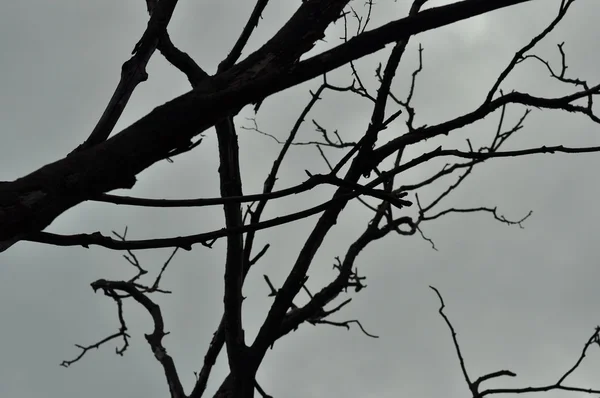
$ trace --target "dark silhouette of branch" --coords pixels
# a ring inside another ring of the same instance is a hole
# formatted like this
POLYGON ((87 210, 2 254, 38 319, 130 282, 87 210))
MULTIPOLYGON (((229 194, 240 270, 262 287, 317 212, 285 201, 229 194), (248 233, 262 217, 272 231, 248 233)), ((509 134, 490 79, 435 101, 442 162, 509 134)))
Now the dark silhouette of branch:
MULTIPOLYGON (((0 252, 20 239, 62 246, 97 246, 126 251, 124 257, 137 272, 129 281, 99 280, 91 284, 95 292, 100 289, 117 303, 120 330, 90 346, 76 345, 81 351, 75 359, 61 362, 66 367, 78 361, 90 350, 120 337, 124 343, 116 352, 122 356, 129 343, 121 302, 131 298, 148 310, 155 328, 146 338, 165 375, 172 397, 186 397, 173 361, 161 342, 166 334, 161 308, 148 297, 151 292, 169 293, 158 286, 165 271, 179 248, 189 250, 198 243, 210 248, 217 239, 226 237, 223 315, 207 351, 190 398, 199 398, 204 394, 213 366, 225 346, 230 372, 215 394, 219 397, 252 397, 255 390, 263 397, 270 397, 256 381, 256 373, 266 352, 276 341, 305 323, 346 327, 356 324, 364 334, 375 339, 358 320, 335 321, 328 318, 351 302, 351 297, 335 302, 341 294, 357 293, 366 287, 366 278, 358 269, 358 257, 369 244, 393 234, 404 236, 420 235, 435 246, 422 230, 423 223, 454 213, 487 212, 503 224, 521 226, 531 213, 518 220, 509 220, 491 206, 440 209, 444 201, 468 178, 476 165, 491 159, 550 153, 580 153, 600 152, 600 146, 577 148, 558 146, 503 150, 503 145, 522 127, 530 109, 508 131, 504 128, 506 107, 512 104, 581 114, 600 124, 600 119, 593 111, 593 96, 600 93, 600 86, 566 75, 566 56, 562 44, 558 45, 562 63, 559 70, 537 55, 527 54, 559 24, 574 0, 563 0, 557 16, 543 31, 513 56, 477 109, 436 125, 415 127, 416 110, 412 105, 417 77, 423 70, 423 48, 419 45, 418 60, 406 97, 392 91, 395 76, 412 36, 488 12, 526 2, 531 0, 466 0, 421 11, 427 0, 414 0, 407 17, 367 31, 374 2, 367 0, 365 17, 349 6, 349 0, 304 0, 295 13, 269 41, 240 61, 241 56, 269 0, 258 0, 230 53, 222 60, 215 75, 209 76, 192 58, 173 44, 166 29, 177 1, 146 0, 150 21, 130 60, 124 63, 120 82, 107 109, 89 138, 66 157, 15 181, 0 183, 0 252), (112 238, 97 232, 92 234, 58 235, 41 231, 66 210, 86 200, 125 205, 159 207, 224 206, 224 228, 185 236, 143 240, 128 240, 126 231, 112 238), (234 117, 247 105, 255 104, 255 109, 269 96, 322 75, 323 83, 314 92, 284 141, 260 130, 256 121, 252 130, 276 140, 282 147, 271 168, 260 194, 243 195, 238 140, 234 117), (106 192, 134 186, 137 174, 159 161, 194 150, 200 143, 203 131, 215 127, 219 153, 220 198, 199 199, 147 199, 111 195, 106 192), (242 320, 243 285, 249 270, 268 252, 269 244, 257 253, 252 252, 258 231, 321 214, 298 254, 280 290, 264 275, 274 301, 252 345, 246 342, 242 320), (193 89, 161 106, 115 136, 108 138, 136 85, 148 78, 144 69, 155 49, 188 78, 193 89), (359 142, 349 142, 331 125, 309 118, 322 139, 296 143, 297 133, 318 101, 330 90, 358 95, 373 107, 370 119, 359 142), (356 198, 370 210, 370 221, 342 257, 335 257, 336 276, 313 295, 308 287, 308 273, 317 252, 349 202, 356 198), (541 62, 553 79, 576 87, 570 95, 553 98, 539 97, 516 91, 506 94, 499 88, 518 64, 527 60, 541 62), (467 139, 467 149, 441 147, 405 160, 405 148, 479 121, 500 109, 500 121, 490 143, 476 148, 467 139), (283 161, 294 145, 315 145, 330 173, 313 175, 307 170, 308 180, 298 185, 277 191, 273 190, 283 161), (262 219, 268 201, 306 192, 324 184, 337 186, 334 196, 320 205, 267 220, 262 219), (151 285, 139 282, 147 272, 135 256, 134 250, 163 247, 175 248, 151 285), (382 49, 388 44, 394 44, 385 65, 380 64, 374 72, 379 84, 375 96, 357 71, 353 62, 382 49), (450 161, 434 175, 412 185, 396 186, 397 176, 439 157, 450 161), (341 17, 344 22, 343 44, 302 60, 325 35, 325 30, 341 17), (450 176, 456 178, 427 203, 422 203, 416 191, 450 176), (354 81, 344 88, 327 82, 327 73, 348 64, 354 81), (398 121, 405 114, 406 133, 383 143, 380 133, 398 121), (414 191, 418 214, 409 216, 405 208, 413 204, 406 196, 414 191), (302 289, 308 296, 308 303, 299 307, 293 302, 302 289), (345 151, 336 163, 322 147, 345 151), (348 19, 358 22, 355 37, 349 37, 348 19), (241 203, 252 202, 243 213, 241 203), (575 103, 587 98, 586 107, 575 103)), ((554 384, 541 387, 479 390, 482 383, 493 378, 517 375, 506 369, 471 379, 452 324, 444 312, 445 304, 439 291, 431 286, 442 303, 439 312, 450 330, 463 375, 474 398, 497 393, 518 393, 557 390, 597 392, 563 385, 564 380, 580 366, 590 345, 599 342, 599 328, 585 345, 579 360, 554 384)))
POLYGON ((217 329, 214 334, 204 358, 204 362, 201 370, 198 374, 198 378, 190 395, 190 398, 201 398, 207 386, 208 379, 213 368, 224 344, 225 344, 224 319, 222 318, 217 329))
MULTIPOLYGON (((29 236, 24 240, 61 246, 79 246, 88 247, 92 245, 97 245, 116 250, 136 250, 166 247, 179 247, 185 250, 191 250, 191 245, 200 243, 208 247, 218 238, 235 234, 261 230, 291 222, 330 210, 339 202, 347 203, 350 199, 359 196, 362 192, 356 192, 348 193, 346 188, 340 188, 331 200, 320 205, 301 211, 254 224, 181 237, 120 242, 105 236, 98 232, 90 234, 62 235, 40 232, 29 236)), ((392 176, 413 168, 433 158, 450 156, 481 160, 504 157, 514 157, 538 154, 570 153, 574 154, 600 152, 600 147, 591 147, 573 148, 561 146, 541 147, 510 151, 489 153, 467 152, 456 150, 442 150, 441 148, 425 153, 417 158, 393 169, 383 172, 380 176, 361 188, 377 197, 382 197, 386 200, 392 202, 393 196, 388 197, 378 191, 370 190, 372 186, 376 186, 392 176)), ((358 179, 361 175, 357 175, 354 179, 358 179)))
MULTIPOLYGON (((123 338, 123 346, 115 349, 117 355, 123 356, 129 345, 129 339, 132 337, 127 333, 128 329, 125 320, 123 310, 123 300, 132 296, 128 294, 117 294, 113 290, 107 295, 113 299, 117 306, 117 313, 120 326, 118 332, 104 338, 93 344, 85 346, 78 344, 74 345, 81 350, 80 354, 73 359, 62 361, 60 365, 64 367, 68 367, 81 360, 87 352, 93 349, 97 349, 109 342, 117 338, 123 338)), ((138 272, 133 278, 126 282, 131 285, 141 293, 145 294, 157 292, 162 293, 170 293, 169 291, 161 289, 159 286, 161 279, 167 267, 173 259, 178 249, 175 249, 164 263, 156 278, 151 286, 145 286, 139 283, 140 278, 148 273, 141 265, 138 259, 134 253, 129 250, 127 255, 123 255, 126 261, 134 267, 138 272)), ((122 241, 126 241, 127 229, 126 227, 124 233, 120 234, 113 232, 122 241)))
POLYGON ((600 94, 600 84, 587 89, 563 97, 549 98, 536 97, 525 93, 513 92, 502 96, 482 106, 471 112, 448 121, 434 126, 421 127, 410 133, 394 139, 374 150, 374 161, 380 161, 386 158, 405 146, 410 145, 430 139, 443 134, 447 135, 452 131, 463 127, 482 119, 494 111, 503 107, 509 104, 517 104, 544 109, 550 109, 561 110, 573 113, 580 113, 587 116, 596 123, 600 123, 600 119, 596 116, 586 107, 570 104, 574 101, 594 95, 600 94))
POLYGON ((424 221, 433 220, 441 217, 450 213, 463 213, 486 212, 491 213, 496 220, 503 223, 510 225, 517 225, 521 228, 523 228, 522 223, 530 217, 534 213, 530 210, 527 215, 518 220, 514 221, 506 219, 505 217, 497 213, 497 208, 492 208, 481 207, 477 208, 473 208, 461 209, 455 208, 447 209, 436 214, 431 216, 424 216, 420 219, 424 221))
MULTIPOLYGON (((0 184, 0 209, 13 209, 0 213, 0 249, 4 250, 30 234, 42 230, 66 210, 88 199, 117 188, 131 188, 135 183, 135 175, 180 147, 188 148, 192 138, 213 126, 229 114, 265 97, 313 78, 383 48, 385 44, 477 15, 528 1, 524 0, 468 0, 435 8, 364 33, 329 51, 300 62, 298 58, 312 48, 313 44, 322 37, 327 26, 338 18, 348 0, 330 1, 327 8, 322 8, 322 0, 304 2, 288 22, 267 44, 227 71, 204 80, 193 90, 159 107, 140 120, 113 137, 88 149, 76 151, 66 158, 48 165, 18 180, 0 184)), ((171 14, 155 12, 152 17, 166 23, 171 14)), ((148 30, 136 52, 145 48, 145 41, 156 30, 148 30)))
POLYGON ((273 397, 265 392, 259 384, 258 382, 255 382, 255 385, 256 389, 259 393, 262 398, 273 398, 273 397))
MULTIPOLYGON (((186 53, 178 49, 172 42, 165 26, 164 32, 160 35, 157 47, 166 60, 183 73, 184 73, 193 87, 197 86, 200 82, 208 77, 208 74, 186 53)), ((158 6, 158 0, 146 0, 148 13, 151 17, 158 6)), ((162 3, 160 6, 164 6, 162 3)))
POLYGON ((568 0, 562 3, 556 16, 545 29, 536 36, 526 45, 516 52, 514 56, 505 69, 500 74, 498 78, 490 90, 485 100, 485 103, 490 103, 493 97, 506 78, 519 62, 523 61, 524 54, 532 49, 552 31, 565 16, 569 8, 574 2, 576 0, 568 0))
POLYGON ((160 2, 153 10, 148 26, 142 37, 132 51, 133 56, 122 65, 121 78, 104 112, 88 138, 75 151, 80 151, 89 148, 106 140, 109 136, 125 108, 133 92, 139 83, 147 80, 148 76, 145 67, 156 49, 160 39, 165 33, 178 0, 166 0, 160 2))
POLYGON ((164 329, 164 323, 160 307, 150 299, 131 282, 121 281, 111 281, 100 279, 91 284, 94 291, 101 290, 108 296, 114 298, 119 296, 117 291, 123 291, 146 309, 152 318, 154 325, 153 333, 145 335, 146 339, 149 344, 156 359, 162 365, 172 398, 186 398, 173 359, 167 352, 162 343, 162 338, 168 334, 164 329))
MULTIPOLYGON (((291 309, 286 313, 286 317, 284 318, 282 332, 280 337, 288 333, 292 330, 296 330, 301 323, 307 322, 313 325, 324 324, 339 327, 343 327, 350 331, 350 324, 357 324, 363 333, 367 336, 373 338, 378 338, 378 336, 368 333, 361 324, 359 320, 333 321, 326 318, 337 312, 350 303, 352 299, 350 298, 330 310, 326 310, 323 308, 318 308, 317 311, 306 317, 307 315, 297 316, 299 309, 293 302, 291 305, 291 309), (289 328, 292 322, 296 325, 292 329, 289 328)), ((277 291, 266 274, 264 278, 270 290, 269 297, 276 297, 277 291)), ((314 297, 307 288, 305 284, 302 286, 312 300, 314 297)), ((306 277, 304 283, 309 279, 306 277)), ((352 285, 351 281, 348 285, 352 285)))
MULTIPOLYGON (((274 161, 270 171, 263 185, 263 195, 270 195, 274 193, 273 190, 281 165, 301 126, 309 112, 319 99, 321 94, 325 88, 325 82, 315 93, 311 93, 311 99, 302 111, 290 131, 286 140, 277 157, 274 161)), ((257 225, 260 221, 264 210, 267 204, 267 197, 260 199, 255 209, 250 216, 250 225, 257 225)), ((255 232, 249 232, 245 240, 244 257, 247 264, 249 264, 249 260, 252 252, 255 236, 255 232)), ((308 178, 313 179, 314 175, 308 178)))
MULTIPOLYGON (((242 396, 247 396, 254 388, 254 378, 257 367, 249 360, 242 323, 242 288, 244 277, 243 234, 240 232, 228 234, 225 265, 224 328, 227 353, 232 376, 236 383, 235 390, 242 396)), ((219 150, 220 164, 219 169, 221 197, 242 196, 242 192, 237 135, 231 118, 227 118, 217 125, 217 135, 219 150)), ((224 207, 226 226, 229 230, 243 227, 241 208, 239 203, 228 203, 224 207)))
POLYGON ((239 58, 252 33, 257 26, 262 13, 268 4, 268 0, 257 0, 254 8, 246 24, 234 46, 228 55, 219 65, 218 70, 223 71, 232 67, 239 58))
POLYGON ((93 349, 97 349, 101 346, 117 338, 122 338, 123 342, 122 348, 117 347, 115 351, 117 355, 123 356, 129 345, 129 338, 131 337, 127 332, 127 327, 124 319, 122 303, 122 299, 117 296, 113 296, 118 308, 118 317, 120 324, 118 332, 108 336, 93 344, 85 346, 78 344, 74 345, 81 350, 80 354, 71 360, 63 360, 59 366, 68 367, 81 360, 87 352, 93 349))
POLYGON ((459 361, 461 370, 464 377, 474 397, 479 397, 478 392, 473 390, 474 383, 470 379, 460 347, 455 330, 450 321, 444 312, 445 304, 441 295, 437 289, 433 286, 429 286, 437 295, 440 301, 440 307, 438 311, 440 315, 444 320, 451 333, 455 350, 459 361))
MULTIPOLYGON (((221 205, 235 203, 244 203, 258 201, 266 201, 285 197, 309 191, 320 185, 329 184, 341 187, 345 187, 359 191, 363 194, 376 197, 380 197, 385 194, 374 189, 367 189, 363 186, 356 184, 351 184, 331 174, 320 174, 310 175, 307 181, 292 187, 286 188, 279 191, 270 191, 260 194, 243 195, 235 196, 214 198, 182 199, 155 199, 139 198, 106 194, 102 194, 92 200, 102 202, 115 204, 148 207, 195 207, 221 205)), ((396 206, 410 206, 409 202, 401 200, 397 202, 393 195, 389 195, 388 200, 393 200, 396 206)), ((263 206, 256 209, 253 214, 261 214, 263 206)), ((255 220, 260 218, 254 215, 255 220)))
MULTIPOLYGON (((347 200, 332 204, 322 215, 304 245, 289 275, 275 298, 274 302, 263 324, 260 329, 252 348, 258 351, 258 355, 263 356, 269 346, 279 337, 278 330, 295 296, 303 285, 302 281, 305 277, 314 256, 324 238, 336 221, 339 214, 345 207, 347 200)), ((357 150, 357 154, 344 178, 349 183, 356 184, 361 176, 367 175, 378 163, 372 164, 372 152, 383 121, 390 87, 398 65, 406 47, 408 36, 397 43, 390 56, 384 73, 385 79, 378 92, 370 123, 360 144, 357 150)), ((349 275, 349 270, 340 273, 341 279, 335 284, 330 284, 328 292, 314 297, 298 319, 301 322, 312 315, 335 297, 343 287, 349 275)), ((418 18, 421 2, 415 2, 411 8, 409 18, 418 18)), ((346 191, 341 188, 334 194, 333 199, 340 198, 346 191)))
POLYGON ((590 394, 600 394, 600 389, 588 389, 566 386, 562 384, 568 376, 572 374, 581 364, 588 350, 591 345, 600 343, 599 335, 600 331, 600 327, 597 327, 592 335, 584 345, 582 352, 574 365, 561 376, 556 383, 535 387, 511 388, 492 388, 481 391, 481 384, 490 379, 504 376, 517 377, 516 373, 509 370, 502 370, 483 375, 473 381, 469 376, 466 365, 457 337, 455 329, 448 317, 444 312, 445 304, 441 294, 437 288, 429 286, 436 294, 440 302, 439 314, 444 320, 451 333, 453 343, 460 365, 465 380, 474 398, 482 398, 488 395, 499 394, 518 394, 540 392, 547 392, 557 390, 576 392, 580 392, 590 394))

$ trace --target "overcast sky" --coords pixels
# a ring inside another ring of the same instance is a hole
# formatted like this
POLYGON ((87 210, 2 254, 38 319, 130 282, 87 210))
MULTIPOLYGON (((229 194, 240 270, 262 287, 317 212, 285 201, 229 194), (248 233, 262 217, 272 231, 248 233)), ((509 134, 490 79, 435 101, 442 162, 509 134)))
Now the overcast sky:
MULTIPOLYGON (((502 369, 512 369, 519 377, 494 381, 490 386, 523 386, 551 384, 574 363, 599 320, 598 207, 600 154, 541 156, 491 161, 483 165, 441 206, 497 206, 500 213, 515 220, 534 210, 524 229, 498 224, 487 214, 451 215, 422 226, 439 251, 419 237, 390 236, 373 244, 360 256, 357 265, 369 284, 333 320, 357 319, 379 339, 366 338, 359 330, 306 325, 278 342, 266 357, 257 380, 274 397, 336 396, 363 397, 468 397, 449 333, 438 313, 439 301, 427 285, 435 285, 443 295, 473 377, 502 369)), ((90 344, 118 330, 116 310, 111 300, 92 291, 89 284, 98 278, 127 279, 135 272, 118 253, 100 248, 63 248, 20 242, 0 256, 0 397, 164 397, 169 393, 161 369, 142 336, 152 330, 147 314, 132 302, 124 307, 133 343, 123 358, 114 355, 114 342, 92 352, 68 370, 57 365, 80 354, 73 344, 90 344)), ((21 0, 4 4, 0 19, 0 180, 13 180, 67 154, 85 139, 99 118, 118 81, 121 68, 147 24, 145 1, 21 0)), ((476 108, 512 55, 553 18, 560 0, 536 0, 412 38, 394 88, 402 98, 417 61, 418 43, 424 46, 424 69, 418 80, 414 102, 418 124, 434 124, 476 108)), ((187 393, 191 390, 207 346, 222 314, 223 240, 210 249, 197 245, 193 251, 178 253, 161 283, 175 294, 154 298, 162 305, 169 335, 163 342, 175 360, 187 393)), ((47 230, 58 233, 128 231, 131 239, 174 236, 208 231, 223 227, 221 207, 193 209, 143 209, 86 203, 63 214, 47 230)), ((211 74, 230 49, 253 6, 254 1, 216 0, 179 2, 169 29, 173 42, 211 74)), ((212 129, 198 148, 170 163, 161 162, 142 173, 130 195, 161 198, 218 197, 216 140, 212 129)), ((257 249, 270 242, 271 250, 254 269, 245 286, 244 324, 248 338, 253 338, 271 303, 262 274, 266 274, 280 287, 316 217, 258 234, 257 249)), ((535 52, 558 63, 556 44, 564 41, 571 75, 598 84, 599 1, 578 0, 564 21, 535 52)), ((579 116, 535 110, 508 148, 548 145, 600 145, 600 128, 579 116)), ((186 79, 156 52, 148 66, 149 80, 138 87, 115 131, 119 131, 159 105, 190 89, 186 79)), ((319 252, 310 271, 309 287, 315 291, 334 276, 332 263, 363 230, 370 213, 354 202, 341 217, 319 252)), ((344 95, 327 94, 310 117, 352 141, 365 130, 371 109, 366 102, 344 95)), ((256 120, 262 130, 283 139, 310 97, 308 90, 318 88, 318 80, 266 99, 256 120)), ((258 193, 279 147, 273 140, 250 131, 239 130, 245 193, 258 193)), ((328 170, 315 148, 295 147, 282 167, 277 189, 298 184, 306 179, 305 169, 317 174, 328 170)), ((552 82, 541 65, 524 64, 502 88, 558 97, 571 89, 552 82)), ((245 54, 255 49, 278 29, 301 2, 272 0, 245 54)), ((270 218, 322 202, 333 190, 325 189, 270 203, 264 216, 270 218)), ((595 346, 569 384, 598 389, 599 354, 595 346)), ((372 28, 406 15, 410 1, 380 0, 375 8, 372 28)), ((443 142, 465 148, 465 137, 481 140, 493 135, 496 114, 443 142)), ((154 275, 171 252, 158 249, 137 254, 154 275)), ((390 49, 357 63, 360 71, 374 92, 373 70, 390 49)), ((211 378, 207 397, 216 389, 228 371, 223 355, 211 378)), ((331 74, 331 81, 341 85, 351 82, 348 67, 331 74)), ((336 26, 319 49, 339 43, 341 25, 336 26)), ((308 122, 298 137, 304 141, 320 138, 308 122)), ((508 109, 508 121, 514 123, 525 109, 514 106, 508 109)), ((390 138, 405 133, 401 122, 384 133, 390 138)), ((247 108, 235 119, 238 126, 249 126, 247 108)), ((414 180, 436 169, 426 167, 410 175, 414 180)), ((444 184, 422 194, 430 199, 444 184)), ((363 1, 354 1, 352 6, 363 13, 363 1)), ((430 7, 451 2, 430 0, 430 7)))

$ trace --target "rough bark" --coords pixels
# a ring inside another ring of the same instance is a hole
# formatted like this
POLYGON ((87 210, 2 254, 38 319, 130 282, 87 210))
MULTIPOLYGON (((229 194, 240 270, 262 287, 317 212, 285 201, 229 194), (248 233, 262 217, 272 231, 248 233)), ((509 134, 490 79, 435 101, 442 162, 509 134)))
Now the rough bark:
POLYGON ((157 108, 140 120, 113 137, 88 149, 76 152, 12 182, 0 182, 0 252, 17 241, 45 228, 57 217, 70 208, 101 193, 116 189, 133 187, 136 175, 156 162, 168 157, 170 152, 189 146, 192 138, 230 114, 235 113, 248 104, 257 102, 275 93, 311 79, 341 66, 350 61, 378 51, 387 44, 416 34, 497 9, 531 0, 468 0, 424 11, 415 16, 402 19, 362 34, 331 50, 302 62, 297 62, 323 35, 325 28, 338 17, 348 0, 306 1, 285 26, 263 47, 229 70, 207 79, 195 89, 157 108))

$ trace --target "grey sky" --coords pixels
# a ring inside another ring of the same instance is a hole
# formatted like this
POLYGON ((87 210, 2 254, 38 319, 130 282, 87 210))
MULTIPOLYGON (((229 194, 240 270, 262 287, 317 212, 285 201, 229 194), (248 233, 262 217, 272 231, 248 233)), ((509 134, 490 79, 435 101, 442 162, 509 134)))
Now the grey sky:
MULTIPOLYGON (((597 308, 599 189, 597 178, 600 154, 541 156, 490 161, 483 165, 442 206, 497 206, 501 214, 517 219, 534 210, 524 229, 502 225, 485 215, 452 215, 422 226, 439 251, 419 237, 389 237, 370 246, 359 258, 359 272, 367 276, 367 286, 335 319, 359 319, 367 330, 382 337, 371 340, 358 331, 306 325, 278 342, 268 354, 258 378, 261 384, 272 396, 464 397, 470 394, 461 375, 448 330, 437 312, 440 304, 428 285, 440 288, 473 376, 506 368, 517 372, 518 379, 501 379, 490 385, 523 386, 553 383, 572 364, 600 319, 597 308)), ((162 371, 142 336, 152 329, 146 313, 131 302, 125 308, 133 343, 123 358, 114 355, 114 343, 92 352, 68 370, 57 364, 80 353, 72 344, 89 344, 117 330, 114 303, 92 290, 88 284, 99 278, 125 279, 134 273, 118 253, 98 248, 60 248, 21 242, 0 255, 0 397, 163 397, 168 393, 162 371)), ((0 15, 0 135, 0 180, 13 180, 67 154, 85 138, 98 119, 118 81, 121 66, 147 25, 145 2, 108 0, 100 2, 22 0, 5 4, 0 15)), ((405 62, 399 68, 395 91, 403 96, 416 62, 418 43, 424 46, 424 65, 415 96, 418 124, 433 124, 477 107, 511 56, 552 19, 560 1, 537 0, 412 38, 405 62)), ((190 388, 221 314, 224 241, 218 241, 212 250, 197 245, 192 252, 179 252, 162 283, 175 294, 160 298, 169 334, 165 346, 174 357, 187 392, 190 388)), ((222 228, 221 207, 186 210, 128 208, 87 202, 63 214, 48 230, 63 233, 122 231, 127 224, 132 239, 190 234, 222 228)), ((211 74, 230 48, 252 8, 253 1, 217 0, 196 2, 180 1, 169 29, 173 42, 211 74)), ((205 140, 194 152, 177 158, 174 164, 162 162, 141 174, 131 196, 185 198, 218 196, 215 132, 207 131, 205 140)), ((269 241, 272 247, 245 284, 244 328, 252 339, 271 302, 262 275, 267 273, 276 285, 281 285, 315 217, 258 234, 258 248, 269 241)), ((564 41, 571 75, 599 83, 598 56, 600 2, 593 0, 578 0, 563 23, 535 52, 558 63, 556 44, 564 41)), ((580 116, 534 111, 509 148, 564 144, 574 146, 600 145, 600 129, 580 116)), ((148 66, 149 80, 139 86, 115 131, 121 130, 154 108, 189 89, 185 78, 156 52, 148 66)), ((310 273, 309 287, 316 290, 333 276, 331 264, 362 231, 369 215, 357 202, 347 209, 319 252, 310 273)), ((366 129, 371 108, 356 98, 327 94, 312 116, 350 141, 366 129)), ((283 139, 318 84, 318 80, 267 99, 257 120, 261 129, 283 139)), ((239 130, 245 193, 258 193, 279 147, 270 139, 252 132, 239 130)), ((569 91, 553 82, 540 64, 523 65, 502 87, 557 97, 569 91)), ((327 169, 315 148, 296 147, 282 167, 278 188, 299 184, 306 178, 305 169, 317 174, 327 169)), ((273 34, 301 2, 272 1, 247 51, 253 50, 273 34)), ((269 218, 322 202, 332 190, 323 189, 268 204, 265 217, 269 218)), ((470 135, 476 141, 493 135, 497 114, 443 141, 465 147, 464 139, 470 135)), ((409 1, 379 0, 372 27, 406 15, 409 1)), ((570 384, 599 388, 597 372, 600 356, 594 349, 570 384)), ((138 253, 146 268, 157 271, 169 254, 168 249, 138 253)), ((373 91, 373 70, 390 49, 357 63, 373 91)), ((227 373, 223 357, 208 384, 211 393, 227 373)), ((331 81, 342 85, 351 81, 348 68, 331 74, 331 81)), ((300 133, 301 141, 319 138, 309 122, 300 133)), ((320 48, 338 44, 340 23, 320 48)), ((513 124, 525 109, 514 106, 507 111, 513 124)), ((388 138, 403 133, 402 123, 384 132, 388 138)), ((247 108, 235 121, 240 127, 252 113, 247 108)), ((411 175, 417 179, 435 170, 426 167, 411 175)), ((430 7, 451 2, 430 0, 430 7)), ((361 11, 363 2, 352 2, 361 11)))

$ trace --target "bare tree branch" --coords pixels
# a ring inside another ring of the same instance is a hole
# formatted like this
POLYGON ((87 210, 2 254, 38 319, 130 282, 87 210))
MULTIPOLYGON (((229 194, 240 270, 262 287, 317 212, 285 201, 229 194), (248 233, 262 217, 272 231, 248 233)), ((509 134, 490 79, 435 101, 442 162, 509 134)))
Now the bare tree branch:
POLYGON ((169 23, 178 0, 166 0, 160 2, 153 10, 148 26, 141 39, 135 46, 132 52, 133 57, 122 65, 121 78, 103 114, 88 138, 75 151, 87 149, 106 140, 109 136, 120 117, 137 85, 148 78, 145 68, 155 50, 169 23))
MULTIPOLYGON (((20 209, 0 212, 0 249, 4 250, 17 241, 34 232, 42 230, 66 210, 88 199, 117 188, 130 188, 135 184, 135 175, 178 148, 187 148, 192 138, 215 124, 233 111, 267 96, 306 81, 349 62, 379 50, 387 43, 497 9, 523 3, 529 0, 468 0, 435 8, 364 33, 331 50, 301 62, 297 62, 300 56, 310 50, 315 42, 323 37, 326 27, 338 18, 348 0, 331 0, 324 9, 321 3, 326 0, 305 1, 293 17, 267 44, 227 71, 205 80, 195 89, 157 108, 145 117, 115 136, 89 149, 78 151, 69 157, 46 166, 17 181, 0 183, 0 209, 20 209)), ((154 12, 152 17, 166 23, 171 14, 154 12)), ((151 29, 145 36, 136 52, 147 47, 144 40, 156 32, 151 29)))
POLYGON ((157 360, 162 365, 172 398, 186 398, 173 359, 167 352, 162 343, 162 340, 168 333, 164 331, 164 323, 160 307, 156 304, 143 293, 136 288, 134 284, 124 281, 109 281, 101 279, 91 283, 92 288, 96 291, 100 289, 108 296, 113 298, 118 297, 116 291, 120 290, 130 295, 133 299, 144 307, 152 318, 154 325, 154 329, 152 333, 145 336, 157 360))
POLYGON ((244 29, 229 54, 219 65, 218 70, 221 71, 227 70, 232 67, 239 58, 243 49, 246 45, 253 31, 258 25, 259 20, 269 0, 257 0, 254 8, 244 29))
POLYGON ((588 394, 600 394, 600 390, 566 386, 562 384, 566 378, 574 372, 581 364, 589 348, 593 344, 599 344, 599 339, 600 327, 597 327, 593 334, 585 344, 581 354, 574 365, 560 377, 556 383, 535 387, 511 388, 493 388, 480 391, 481 383, 490 379, 504 376, 517 377, 516 373, 509 370, 502 370, 483 375, 473 382, 468 374, 455 329, 447 316, 444 312, 445 306, 444 301, 439 291, 435 287, 429 286, 439 298, 441 306, 438 312, 443 318, 451 333, 455 350, 458 358, 463 375, 473 397, 480 398, 490 395, 497 394, 519 394, 541 392, 546 392, 556 390, 587 393, 588 394))

